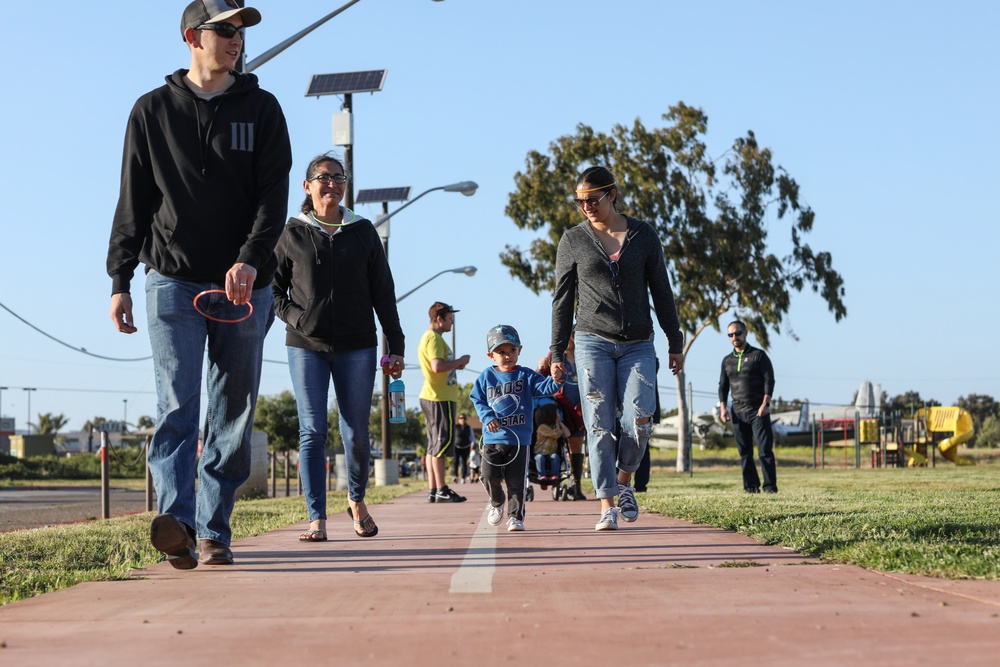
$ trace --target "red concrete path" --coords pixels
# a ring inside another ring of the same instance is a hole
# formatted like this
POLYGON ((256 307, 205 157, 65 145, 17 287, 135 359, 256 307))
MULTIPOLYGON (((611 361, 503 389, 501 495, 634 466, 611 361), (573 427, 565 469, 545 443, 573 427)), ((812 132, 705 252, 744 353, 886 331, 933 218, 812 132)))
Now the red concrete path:
POLYGON ((161 562, 126 582, 89 583, 0 608, 0 665, 363 665, 612 665, 616 667, 648 665, 997 665, 1000 661, 1000 582, 949 581, 874 573, 856 567, 824 565, 782 548, 763 546, 743 536, 647 513, 615 533, 596 533, 597 502, 552 502, 546 495, 530 504, 526 533, 507 533, 484 522, 485 492, 478 487, 461 487, 472 499, 465 504, 429 505, 421 492, 373 508, 381 535, 367 540, 354 537, 346 515, 330 521, 330 542, 304 545, 296 540, 305 523, 235 543, 237 565, 180 572, 161 562))

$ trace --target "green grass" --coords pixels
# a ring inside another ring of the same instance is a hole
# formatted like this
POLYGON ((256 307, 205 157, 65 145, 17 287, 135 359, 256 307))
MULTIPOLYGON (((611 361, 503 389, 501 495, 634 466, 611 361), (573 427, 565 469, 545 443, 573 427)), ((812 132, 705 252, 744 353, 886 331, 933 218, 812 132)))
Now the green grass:
MULTIPOLYGON (((934 468, 857 469, 840 467, 818 470, 792 464, 787 453, 779 450, 778 494, 744 494, 738 468, 709 467, 695 455, 694 475, 673 473, 673 459, 662 452, 653 464, 665 466, 653 474, 648 493, 638 496, 642 506, 667 515, 746 534, 765 544, 785 546, 829 562, 853 564, 872 569, 947 578, 1000 578, 1000 465, 962 467, 943 463, 934 468)), ((992 456, 982 456, 982 462, 995 461, 992 456)))
MULTIPOLYGON (((149 524, 154 512, 110 518, 109 520, 0 533, 0 605, 31 597, 87 581, 103 581, 129 578, 131 570, 161 561, 164 557, 149 544, 149 524)), ((237 501, 231 521, 235 540, 255 535, 307 520, 303 498, 295 497, 237 501)), ((372 487, 367 491, 366 502, 373 505, 412 491, 414 486, 399 485, 372 487)), ((339 491, 328 494, 328 512, 330 517, 347 511, 347 491, 339 491)))
MULTIPOLYGON (((947 578, 1000 579, 1000 470, 992 453, 962 452, 976 455, 982 465, 964 468, 941 462, 936 468, 855 469, 844 465, 843 456, 823 470, 810 469, 811 451, 779 450, 779 494, 744 495, 733 451, 694 452, 694 475, 674 472, 674 454, 671 450, 654 451, 654 469, 648 492, 637 497, 642 507, 671 516, 746 534, 765 544, 782 545, 828 562, 853 564, 872 569, 947 578)), ((0 534, 0 605, 86 581, 126 579, 132 570, 163 559, 148 543, 149 513, 99 521, 0 534)), ((234 539, 248 537, 306 520, 302 497, 238 501, 233 517, 234 539)), ((423 487, 409 479, 406 485, 369 488, 367 501, 372 505, 423 487)), ((346 492, 333 492, 329 497, 330 516, 346 511, 346 492)), ((754 567, 757 563, 733 562, 727 567, 754 567)))

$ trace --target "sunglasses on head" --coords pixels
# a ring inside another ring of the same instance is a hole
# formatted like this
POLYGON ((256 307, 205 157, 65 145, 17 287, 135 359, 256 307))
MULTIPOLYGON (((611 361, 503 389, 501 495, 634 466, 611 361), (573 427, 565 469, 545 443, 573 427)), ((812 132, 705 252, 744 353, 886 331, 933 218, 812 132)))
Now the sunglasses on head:
POLYGON ((609 260, 608 265, 611 272, 611 282, 613 289, 617 290, 621 287, 619 266, 618 262, 613 260, 609 260))
POLYGON ((242 39, 245 38, 245 29, 241 27, 240 28, 228 23, 213 23, 211 24, 202 24, 195 29, 200 30, 211 30, 215 32, 222 38, 229 39, 234 37, 238 32, 242 39))
POLYGON ((739 330, 741 331, 730 332, 732 333, 727 333, 727 336, 731 338, 734 337, 743 335, 745 332, 745 330, 739 330))

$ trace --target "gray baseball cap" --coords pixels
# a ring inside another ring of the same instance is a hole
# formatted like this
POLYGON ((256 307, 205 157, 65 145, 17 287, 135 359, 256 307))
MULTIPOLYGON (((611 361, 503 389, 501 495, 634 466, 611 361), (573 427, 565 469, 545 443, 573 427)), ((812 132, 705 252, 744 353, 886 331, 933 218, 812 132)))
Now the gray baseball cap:
POLYGON ((507 325, 497 325, 490 330, 487 335, 487 341, 488 353, 492 353, 495 349, 501 345, 510 343, 516 347, 521 347, 518 333, 514 327, 507 325))
POLYGON ((182 16, 181 27, 182 36, 186 28, 196 28, 201 25, 206 24, 224 22, 233 16, 240 15, 243 21, 243 27, 249 27, 261 23, 261 14, 257 9, 250 7, 240 7, 235 0, 195 0, 186 7, 182 16))

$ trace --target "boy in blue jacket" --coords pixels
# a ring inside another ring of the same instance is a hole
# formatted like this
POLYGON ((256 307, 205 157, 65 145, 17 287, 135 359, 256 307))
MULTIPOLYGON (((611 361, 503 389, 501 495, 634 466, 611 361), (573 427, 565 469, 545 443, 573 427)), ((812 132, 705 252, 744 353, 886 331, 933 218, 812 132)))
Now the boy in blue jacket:
POLYGON ((496 364, 483 371, 476 381, 470 395, 484 429, 483 435, 481 480, 490 497, 487 519, 491 525, 498 525, 503 517, 503 506, 506 499, 508 512, 507 531, 524 531, 524 507, 527 484, 529 453, 533 429, 534 397, 556 394, 559 383, 517 363, 522 348, 517 331, 511 325, 498 325, 487 333, 488 357, 496 364), (507 495, 505 499, 503 483, 507 484, 507 495))

